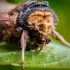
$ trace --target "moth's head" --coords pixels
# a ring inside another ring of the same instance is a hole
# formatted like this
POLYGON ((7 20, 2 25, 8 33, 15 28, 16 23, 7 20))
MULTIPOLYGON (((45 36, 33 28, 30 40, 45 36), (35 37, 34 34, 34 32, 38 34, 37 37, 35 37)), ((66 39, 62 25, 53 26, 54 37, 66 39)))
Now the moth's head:
POLYGON ((52 14, 53 13, 51 13, 47 11, 44 11, 38 10, 32 13, 28 16, 27 21, 28 25, 33 26, 34 26, 34 30, 37 30, 45 32, 48 30, 46 29, 48 29, 52 28, 50 27, 54 25, 54 18, 52 14))
POLYGON ((52 26, 53 26, 57 23, 58 19, 55 13, 49 6, 47 2, 34 2, 32 3, 28 4, 30 5, 25 5, 24 9, 20 11, 20 13, 19 17, 21 21, 20 20, 18 24, 22 26, 20 27, 24 27, 22 28, 25 29, 32 30, 30 31, 31 33, 30 34, 32 38, 32 35, 38 39, 39 38, 41 40, 46 41, 47 37, 51 34, 52 26), (31 26, 31 27, 27 27, 27 26, 31 26), (31 28, 32 26, 34 28, 31 28))
POLYGON ((30 25, 30 26, 34 26, 33 30, 31 31, 30 35, 31 34, 31 37, 34 37, 35 38, 36 36, 38 43, 40 43, 41 44, 45 42, 46 43, 46 40, 49 35, 51 34, 52 28, 54 24, 54 18, 53 16, 52 13, 49 12, 49 11, 41 11, 41 10, 38 10, 34 12, 28 16, 27 21, 29 26, 30 25), (36 34, 36 31, 37 31, 37 34, 36 34), (34 32, 35 32, 35 33, 34 32), (33 35, 33 36, 32 36, 33 35))

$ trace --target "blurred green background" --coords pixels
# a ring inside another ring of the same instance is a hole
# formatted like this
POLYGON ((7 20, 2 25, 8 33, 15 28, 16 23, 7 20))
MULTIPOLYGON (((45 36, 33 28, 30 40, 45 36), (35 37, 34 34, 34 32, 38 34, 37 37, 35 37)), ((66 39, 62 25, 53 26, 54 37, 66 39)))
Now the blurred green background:
MULTIPOLYGON (((55 11, 58 17, 59 21, 57 25, 56 24, 56 29, 69 43, 70 41, 70 20, 69 22, 70 18, 70 0, 45 0, 49 2, 49 6, 55 11)), ((56 45, 54 45, 55 43, 53 43, 49 45, 49 47, 54 50, 56 50, 54 51, 60 55, 56 55, 58 61, 63 59, 66 58, 68 59, 65 60, 63 61, 58 64, 52 65, 50 69, 50 67, 47 68, 47 70, 63 70, 61 69, 66 70, 70 70, 66 68, 68 67, 65 68, 64 69, 64 65, 65 67, 66 65, 63 64, 66 64, 67 62, 67 66, 68 66, 69 65, 70 67, 70 60, 69 62, 70 58, 70 54, 68 53, 70 53, 68 49, 67 47, 67 49, 62 47, 61 49, 61 45, 58 45, 57 47, 57 42, 56 45), (53 69, 52 66, 62 66, 62 68, 58 68, 60 67, 56 68, 54 67, 53 69), (51 46, 55 46, 56 48, 50 47, 51 46), (60 53, 59 51, 60 49, 60 53), (62 52, 62 56, 61 54, 62 52), (65 63, 64 61, 65 61, 66 61, 65 63)), ((22 70, 19 66, 17 67, 13 65, 12 67, 11 65, 7 66, 9 65, 3 66, 4 65, 0 66, 0 69, 2 70, 6 70, 4 69, 9 70, 9 69, 12 70, 22 70)), ((31 53, 25 55, 26 57, 25 56, 26 61, 25 59, 26 63, 28 63, 30 63, 26 60, 33 61, 29 59, 36 58, 42 59, 42 57, 36 57, 40 55, 38 55, 37 54, 35 55, 34 56, 35 53, 31 55, 31 53)), ((44 59, 47 55, 48 58, 47 61, 50 62, 50 61, 53 62, 51 61, 55 62, 54 57, 56 56, 51 54, 50 53, 49 51, 46 55, 46 52, 45 54, 41 53, 42 55, 41 56, 45 56, 43 57, 44 59), (48 53, 49 54, 51 55, 49 57, 48 53)), ((0 54, 0 60, 0 61, 4 61, 4 63, 5 63, 9 62, 9 59, 7 60, 8 57, 10 57, 10 54, 7 54, 9 51, 7 53, 3 53, 5 54, 3 55, 0 54), (6 59, 3 58, 4 56, 5 58, 6 59)), ((15 63, 18 62, 19 62, 19 57, 18 58, 16 56, 21 56, 19 54, 15 52, 15 54, 13 51, 14 56, 12 56, 12 62, 11 60, 12 64, 14 61, 15 63), (15 56, 16 58, 14 58, 15 56)), ((11 3, 19 4, 23 2, 23 0, 6 0, 11 3)), ((46 70, 46 68, 42 69, 44 68, 25 68, 25 70, 34 70, 32 69, 39 70, 39 69, 42 70, 46 70)), ((1 51, 0 49, 0 53, 1 53, 3 49, 4 49, 4 52, 6 52, 6 51, 5 48, 1 47, 3 48, 0 47, 1 50, 2 49, 1 51)), ((41 1, 43 0, 38 0, 41 1)), ((27 65, 29 64, 25 64, 27 65)), ((45 62, 45 59, 44 60, 45 62)))

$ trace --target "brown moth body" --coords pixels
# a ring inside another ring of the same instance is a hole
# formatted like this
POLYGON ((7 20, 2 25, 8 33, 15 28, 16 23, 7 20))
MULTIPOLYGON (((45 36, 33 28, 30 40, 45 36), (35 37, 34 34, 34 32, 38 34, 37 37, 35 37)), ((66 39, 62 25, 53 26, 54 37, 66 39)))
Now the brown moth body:
POLYGON ((49 7, 47 2, 26 2, 22 3, 23 4, 17 6, 17 7, 6 14, 7 15, 0 14, 0 41, 5 41, 9 42, 13 44, 16 44, 20 46, 21 43, 22 53, 22 67, 24 67, 24 54, 25 50, 28 50, 29 51, 33 49, 34 50, 38 52, 41 51, 44 46, 44 45, 48 44, 51 40, 51 35, 52 35, 57 39, 64 43, 65 44, 70 47, 70 44, 64 40, 64 39, 59 33, 55 31, 55 24, 57 23, 58 19, 54 11, 49 7))

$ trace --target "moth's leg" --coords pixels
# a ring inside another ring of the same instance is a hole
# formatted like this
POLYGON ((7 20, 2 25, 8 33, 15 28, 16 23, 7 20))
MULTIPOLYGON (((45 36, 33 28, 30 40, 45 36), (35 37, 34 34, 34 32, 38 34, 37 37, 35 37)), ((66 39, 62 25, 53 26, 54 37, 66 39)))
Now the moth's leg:
POLYGON ((59 40, 63 43, 69 47, 70 47, 70 44, 66 41, 65 40, 57 31, 53 30, 52 33, 55 38, 59 40))
POLYGON ((44 45, 42 43, 41 45, 37 44, 36 45, 35 51, 38 52, 40 52, 43 48, 44 45))
POLYGON ((55 52, 51 49, 45 45, 47 52, 49 50, 52 54, 56 55, 56 52, 55 52))
POLYGON ((21 38, 21 42, 22 54, 22 68, 24 68, 24 53, 26 48, 27 38, 27 31, 23 30, 23 32, 21 38))

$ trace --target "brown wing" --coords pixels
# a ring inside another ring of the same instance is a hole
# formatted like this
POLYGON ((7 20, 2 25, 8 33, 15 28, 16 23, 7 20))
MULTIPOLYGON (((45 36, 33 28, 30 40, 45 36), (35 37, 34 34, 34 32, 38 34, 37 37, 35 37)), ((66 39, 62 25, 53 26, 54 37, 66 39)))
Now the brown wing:
POLYGON ((13 17, 9 17, 8 14, 0 14, 0 25, 1 29, 3 27, 13 27, 15 25, 13 24, 14 22, 12 18, 13 17))
MULTIPOLYGON (((9 10, 9 8, 7 12, 5 12, 7 10, 4 10, 4 13, 2 10, 3 13, 0 13, 0 28, 5 27, 15 27, 16 23, 16 19, 20 10, 24 9, 24 6, 27 6, 33 2, 27 2, 20 4, 19 5, 15 7, 15 4, 14 6, 8 3, 6 2, 5 5, 7 5, 8 4, 7 9, 9 6, 13 6, 13 7, 14 8, 9 10)), ((0 10, 1 11, 1 7, 0 10)), ((4 9, 5 9, 5 8, 4 7, 4 9)))
POLYGON ((0 28, 5 27, 10 27, 14 26, 13 24, 14 20, 13 22, 13 16, 10 17, 8 13, 11 9, 13 9, 16 5, 11 4, 3 0, 1 1, 0 2, 0 28))

